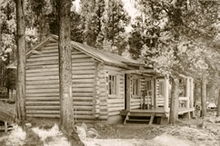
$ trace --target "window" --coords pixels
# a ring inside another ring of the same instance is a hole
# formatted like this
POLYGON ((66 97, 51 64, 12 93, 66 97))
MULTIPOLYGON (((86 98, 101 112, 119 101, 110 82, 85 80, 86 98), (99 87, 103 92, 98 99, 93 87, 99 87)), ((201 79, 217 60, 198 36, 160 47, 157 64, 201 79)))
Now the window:
POLYGON ((117 91, 116 85, 117 87, 116 80, 116 75, 109 75, 108 84, 108 91, 109 95, 116 95, 117 91))
POLYGON ((138 96, 140 92, 139 91, 140 87, 139 89, 139 79, 133 79, 133 95, 134 95, 138 96))

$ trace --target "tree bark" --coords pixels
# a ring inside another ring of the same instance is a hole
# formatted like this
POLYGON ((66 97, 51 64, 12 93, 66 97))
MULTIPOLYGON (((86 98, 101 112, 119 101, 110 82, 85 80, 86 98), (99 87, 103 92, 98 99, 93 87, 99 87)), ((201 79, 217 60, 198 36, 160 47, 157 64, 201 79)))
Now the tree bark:
POLYGON ((206 75, 207 74, 203 73, 202 77, 202 81, 201 85, 202 83, 201 92, 201 100, 202 114, 201 116, 203 117, 206 116, 207 107, 206 104, 206 75))
POLYGON ((17 119, 18 121, 23 123, 26 117, 25 112, 25 91, 26 93, 25 84, 25 68, 26 64, 25 49, 25 29, 24 10, 24 0, 17 0, 16 3, 16 8, 17 14, 16 12, 17 24, 17 73, 16 92, 16 111, 17 119))
POLYGON ((175 77, 177 78, 172 78, 172 84, 171 95, 171 99, 170 114, 170 118, 169 123, 171 124, 175 124, 175 123, 178 119, 178 109, 179 105, 178 107, 179 103, 179 78, 175 77))
POLYGON ((0 55, 2 51, 2 20, 0 16, 0 55))
POLYGON ((200 88, 201 90, 200 85, 200 83, 196 82, 195 81, 194 94, 194 98, 195 112, 196 117, 200 117, 201 115, 200 110, 201 112, 201 105, 200 100, 201 102, 201 97, 199 93, 200 93, 200 88))
POLYGON ((70 16, 71 0, 57 0, 58 9, 59 29, 59 40, 58 44, 59 56, 59 73, 60 93, 60 102, 61 106, 60 115, 60 124, 61 128, 73 145, 83 145, 78 136, 76 130, 74 126, 73 108, 72 87, 72 77, 71 56, 71 51, 70 28, 70 16))
POLYGON ((218 99, 217 112, 217 117, 219 117, 220 115, 220 90, 219 88, 218 95, 218 99))

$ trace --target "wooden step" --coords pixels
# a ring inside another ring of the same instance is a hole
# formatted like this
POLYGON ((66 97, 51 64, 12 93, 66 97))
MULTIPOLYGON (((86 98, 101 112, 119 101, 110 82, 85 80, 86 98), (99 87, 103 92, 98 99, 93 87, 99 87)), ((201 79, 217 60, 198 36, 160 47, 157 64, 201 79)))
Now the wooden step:
POLYGON ((129 117, 151 117, 151 114, 140 114, 142 113, 135 114, 131 113, 130 112, 129 117))
POLYGON ((150 120, 148 119, 127 119, 126 123, 127 122, 144 122, 149 123, 150 120))

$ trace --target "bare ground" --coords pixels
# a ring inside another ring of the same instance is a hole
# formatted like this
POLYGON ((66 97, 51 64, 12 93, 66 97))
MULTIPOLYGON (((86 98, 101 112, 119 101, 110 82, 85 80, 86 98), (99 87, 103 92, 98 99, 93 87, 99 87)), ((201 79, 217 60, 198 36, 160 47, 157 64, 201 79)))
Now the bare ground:
MULTIPOLYGON (((134 124, 105 124, 101 123, 87 124, 78 124, 77 126, 81 131, 79 129, 79 134, 83 142, 88 146, 176 146, 220 146, 220 118, 217 119, 212 113, 209 117, 194 119, 189 120, 185 119, 180 120, 176 125, 156 125, 134 124)), ((25 141, 25 146, 33 146, 37 145, 41 146, 54 146, 59 144, 64 145, 64 141, 67 146, 68 146, 68 142, 65 142, 65 138, 62 137, 62 135, 54 135, 46 137, 43 141, 40 134, 46 132, 39 132, 39 136, 30 129, 26 131, 27 135, 25 141)), ((32 119, 26 122, 32 123, 32 128, 40 127, 39 128, 47 131, 53 129, 54 121, 46 120, 40 120, 32 119)), ((0 133, 0 145, 4 146, 9 139, 15 139, 12 133, 0 133)), ((7 104, 0 102, 0 106, 8 106, 6 107, 10 112, 14 112, 13 104, 7 104)), ((11 146, 13 144, 13 140, 9 145, 11 146)), ((60 123, 57 120, 56 123, 60 123)), ((14 146, 17 146, 15 142, 14 146)))

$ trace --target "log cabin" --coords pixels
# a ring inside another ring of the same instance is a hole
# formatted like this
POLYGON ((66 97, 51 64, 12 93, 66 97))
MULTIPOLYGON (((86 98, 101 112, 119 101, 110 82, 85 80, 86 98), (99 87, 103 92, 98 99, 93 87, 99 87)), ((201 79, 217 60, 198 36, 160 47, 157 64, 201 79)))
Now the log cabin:
MULTIPOLYGON (((136 115, 139 111, 144 111, 144 116, 150 118, 152 124, 152 112, 153 114, 153 120, 155 116, 165 117, 166 119, 168 112, 169 93, 168 79, 160 76, 151 68, 145 66, 145 64, 140 62, 117 55, 104 50, 100 50, 83 44, 72 41, 72 91, 75 121, 99 121, 111 123, 119 122, 120 121, 126 123, 133 120, 128 116, 132 116, 132 111, 136 111, 136 115), (157 115, 155 114, 158 108, 162 109, 157 115), (149 111, 149 113, 145 113, 145 111, 149 111)), ((27 118, 60 118, 59 74, 58 45, 58 36, 52 35, 26 53, 26 87, 25 110, 27 118)), ((8 68, 15 68, 16 61, 8 66, 8 68)), ((192 112, 192 108, 187 105, 189 110, 185 110, 184 113, 192 112)), ((185 100, 190 101, 190 95, 181 100, 185 100)), ((188 102, 191 106, 192 101, 188 102)), ((191 90, 187 92, 190 93, 191 90)))

